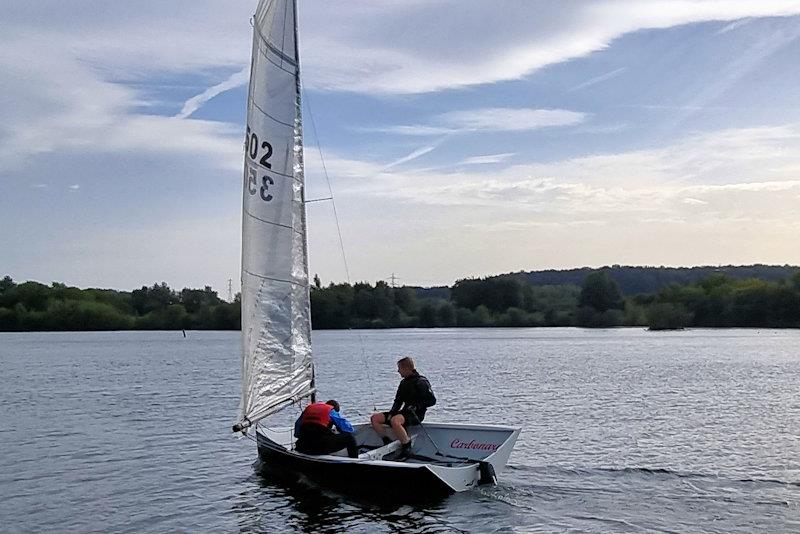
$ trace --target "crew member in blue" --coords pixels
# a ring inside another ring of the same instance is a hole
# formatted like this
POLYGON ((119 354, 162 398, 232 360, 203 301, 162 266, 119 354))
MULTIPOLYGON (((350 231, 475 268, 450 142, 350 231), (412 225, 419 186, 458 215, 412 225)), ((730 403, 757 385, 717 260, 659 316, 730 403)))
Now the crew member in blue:
POLYGON ((307 406, 295 423, 294 430, 295 437, 297 437, 296 450, 306 454, 318 455, 329 454, 346 448, 349 457, 354 458, 358 457, 358 447, 354 435, 354 427, 340 413, 340 404, 335 400, 329 400, 324 403, 313 403, 307 406), (333 426, 337 429, 338 433, 333 431, 333 426))
POLYGON ((412 425, 420 425, 425 416, 427 408, 432 406, 437 402, 428 379, 417 372, 413 359, 407 356, 400 359, 397 363, 397 369, 402 378, 392 406, 389 411, 376 413, 371 416, 371 426, 386 445, 391 442, 386 433, 385 425, 390 425, 394 433, 402 445, 400 457, 406 457, 410 456, 411 440, 405 428, 412 425))

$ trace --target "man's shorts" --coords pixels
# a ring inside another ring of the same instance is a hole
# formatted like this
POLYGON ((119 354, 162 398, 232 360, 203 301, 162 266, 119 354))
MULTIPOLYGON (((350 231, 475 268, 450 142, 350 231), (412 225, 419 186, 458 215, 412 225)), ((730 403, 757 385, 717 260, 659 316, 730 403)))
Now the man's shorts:
MULTIPOLYGON (((418 418, 415 413, 409 410, 403 409, 400 413, 394 415, 402 415, 405 420, 403 427, 418 425, 422 422, 418 418)), ((383 412, 384 420, 384 424, 390 424, 390 420, 393 416, 388 412, 383 412)))

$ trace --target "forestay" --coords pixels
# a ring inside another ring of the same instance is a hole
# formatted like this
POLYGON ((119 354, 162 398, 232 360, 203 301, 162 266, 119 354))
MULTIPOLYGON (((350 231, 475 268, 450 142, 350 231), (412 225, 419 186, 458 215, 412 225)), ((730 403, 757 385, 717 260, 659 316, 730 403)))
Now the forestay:
POLYGON ((297 400, 312 395, 314 389, 310 337, 310 315, 304 189, 301 112, 296 31, 296 8, 294 0, 261 0, 253 20, 254 31, 248 104, 244 173, 242 251, 242 391, 240 423, 245 427, 297 400))

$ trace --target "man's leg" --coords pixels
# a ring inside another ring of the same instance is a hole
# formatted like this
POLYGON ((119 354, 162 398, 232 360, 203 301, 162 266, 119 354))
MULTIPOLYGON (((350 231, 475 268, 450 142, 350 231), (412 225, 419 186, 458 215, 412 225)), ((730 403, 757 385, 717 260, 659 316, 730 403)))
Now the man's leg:
POLYGON ((381 438, 386 437, 386 432, 384 428, 385 418, 384 413, 374 413, 371 417, 370 423, 373 429, 381 438))
POLYGON ((379 437, 380 437, 384 444, 387 444, 391 442, 391 439, 387 437, 386 431, 384 426, 387 422, 387 417, 386 413, 379 413, 381 412, 372 414, 370 422, 373 429, 379 437))
POLYGON ((359 456, 359 452, 358 447, 354 434, 350 433, 343 433, 338 435, 338 437, 343 445, 343 447, 347 449, 348 455, 351 458, 356 458, 359 456))
POLYGON ((331 454, 346 448, 350 458, 358 458, 358 447, 354 435, 351 433, 332 433, 324 435, 320 439, 320 454, 331 454))
POLYGON ((393 430, 395 434, 398 438, 400 442, 404 445, 410 442, 410 439, 403 425, 405 422, 405 417, 401 414, 397 414, 391 418, 390 423, 393 430))
POLYGON ((306 427, 301 427, 300 436, 296 443, 296 450, 301 453, 315 455, 326 454, 326 439, 331 432, 328 430, 314 425, 310 425, 306 427))

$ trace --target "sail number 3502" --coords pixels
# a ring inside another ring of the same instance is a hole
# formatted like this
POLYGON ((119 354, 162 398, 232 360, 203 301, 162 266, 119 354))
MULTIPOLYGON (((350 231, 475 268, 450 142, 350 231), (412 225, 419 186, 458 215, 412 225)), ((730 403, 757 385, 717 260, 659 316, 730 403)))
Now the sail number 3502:
MULTIPOLYGON (((271 168, 271 164, 269 160, 273 153, 273 147, 268 141, 260 141, 256 133, 251 131, 249 125, 247 129, 245 143, 245 149, 250 160, 256 161, 265 168, 271 168)), ((273 180, 270 176, 265 174, 259 178, 259 174, 256 169, 248 166, 246 177, 247 181, 246 187, 250 195, 255 196, 257 193, 263 201, 272 201, 273 195, 269 193, 269 187, 275 184, 273 180)))

